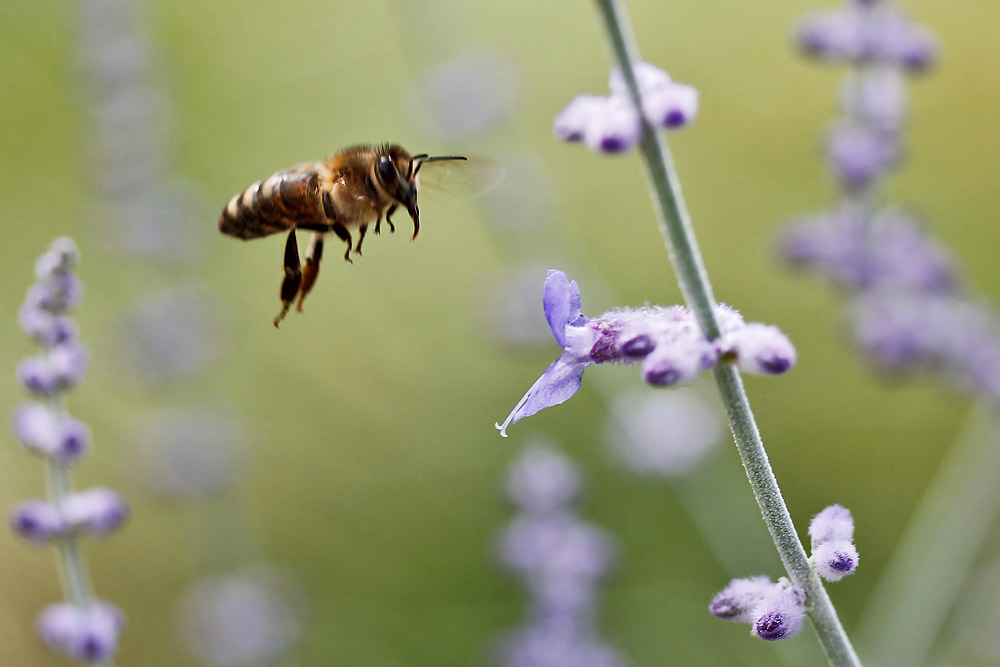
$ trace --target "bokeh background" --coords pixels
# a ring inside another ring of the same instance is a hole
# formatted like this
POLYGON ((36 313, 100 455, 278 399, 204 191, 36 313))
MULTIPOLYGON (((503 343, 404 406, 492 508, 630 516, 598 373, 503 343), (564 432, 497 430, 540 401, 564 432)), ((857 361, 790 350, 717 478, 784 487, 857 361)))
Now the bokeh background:
MULTIPOLYGON (((680 301, 651 209, 638 156, 600 157, 551 137, 552 119, 576 93, 606 93, 607 59, 594 8, 585 1, 467 3, 456 0, 79 2, 13 0, 0 4, 0 267, 1 404, 8 411, 24 398, 13 377, 18 360, 32 352, 15 319, 36 258, 56 235, 71 235, 81 248, 85 298, 76 316, 91 353, 89 374, 68 405, 94 432, 94 450, 75 474, 78 486, 111 485, 131 499, 133 518, 121 534, 86 546, 96 589, 128 613, 120 665, 203 664, 185 648, 183 599, 205 575, 262 571, 282 592, 293 649, 277 665, 468 665, 486 662, 492 638, 524 621, 525 593, 496 566, 492 540, 513 513, 503 496, 504 472, 525 444, 545 437, 580 465, 589 488, 578 512, 618 539, 621 560, 600 597, 599 634, 637 665, 822 663, 810 631, 786 643, 768 645, 707 614, 709 599, 732 577, 781 572, 728 435, 697 469, 673 479, 634 475, 614 460, 607 435, 614 397, 641 384, 636 368, 590 368, 577 397, 512 427, 506 441, 493 429, 558 352, 545 326, 539 299, 545 268, 561 268, 579 282, 588 315, 616 306, 680 301), (421 236, 412 244, 403 217, 396 235, 368 236, 364 256, 346 265, 332 246, 304 315, 293 314, 275 331, 282 237, 243 243, 217 234, 216 217, 230 197, 260 177, 354 143, 396 141, 416 151, 484 155, 506 167, 506 181, 474 201, 424 192, 421 236), (181 443, 170 479, 156 451, 181 443)), ((670 139, 716 295, 754 320, 778 324, 798 346, 800 365, 784 378, 748 378, 748 391, 785 498, 803 535, 811 515, 836 501, 855 512, 860 572, 829 589, 849 631, 864 636, 858 626, 907 524, 965 425, 973 400, 937 379, 889 380, 873 376, 842 337, 838 297, 828 286, 781 267, 772 248, 781 221, 835 201, 818 152, 820 132, 834 116, 841 69, 805 63, 790 48, 790 30, 810 2, 629 2, 642 55, 701 91, 698 122, 670 139)), ((909 85, 913 106, 906 165, 890 180, 887 196, 921 209, 932 232, 953 247, 973 288, 989 300, 999 294, 997 184, 1000 180, 1000 4, 986 0, 947 4, 921 0, 904 3, 944 45, 939 67, 909 85)), ((0 661, 8 665, 58 665, 32 633, 36 611, 61 596, 51 550, 33 548, 4 531, 0 536, 0 661)), ((0 435, 0 506, 44 493, 42 467, 7 432, 0 435)), ((952 636, 954 664, 998 664, 983 614, 970 612, 952 636)), ((992 567, 989 549, 978 553, 962 587, 992 567)), ((696 389, 713 401, 711 384, 696 389)))

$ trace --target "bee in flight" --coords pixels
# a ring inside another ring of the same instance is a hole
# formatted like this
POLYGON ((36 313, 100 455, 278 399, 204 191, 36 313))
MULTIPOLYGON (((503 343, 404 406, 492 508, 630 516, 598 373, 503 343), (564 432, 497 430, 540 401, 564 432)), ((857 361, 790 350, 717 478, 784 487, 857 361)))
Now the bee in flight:
POLYGON ((284 276, 280 291, 282 309, 273 322, 276 328, 298 297, 297 311, 301 312, 304 299, 315 284, 323 251, 324 237, 332 232, 347 244, 344 259, 351 263, 350 253, 359 255, 370 224, 374 222, 374 233, 379 235, 383 218, 394 233, 391 217, 401 206, 407 211, 414 224, 413 240, 419 232, 419 212, 417 200, 418 176, 422 166, 437 163, 454 165, 468 160, 463 156, 430 156, 426 154, 412 155, 400 145, 361 145, 352 147, 335 154, 325 161, 302 164, 254 183, 231 199, 219 218, 219 230, 224 234, 246 240, 288 231, 284 254, 284 276), (304 268, 301 264, 296 238, 296 229, 312 231, 304 268), (352 236, 354 230, 358 235, 356 246, 352 236))

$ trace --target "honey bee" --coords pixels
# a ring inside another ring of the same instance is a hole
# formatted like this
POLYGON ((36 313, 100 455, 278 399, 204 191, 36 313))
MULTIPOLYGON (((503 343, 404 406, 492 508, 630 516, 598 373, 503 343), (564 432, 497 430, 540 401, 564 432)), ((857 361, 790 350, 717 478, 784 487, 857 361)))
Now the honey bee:
POLYGON ((374 234, 380 234, 383 217, 391 230, 395 231, 391 216, 401 207, 406 210, 413 223, 412 241, 419 233, 418 175, 422 167, 434 163, 455 165, 469 159, 458 155, 431 156, 427 154, 412 155, 400 145, 355 145, 335 154, 325 161, 301 164, 254 183, 241 193, 232 198, 221 214, 218 225, 223 234, 246 240, 264 237, 281 232, 288 232, 284 253, 284 277, 280 288, 281 310, 273 322, 276 328, 298 297, 297 311, 301 312, 303 300, 315 284, 323 251, 324 237, 332 232, 347 244, 344 259, 352 263, 351 254, 361 255, 362 245, 370 224, 374 222, 374 234), (296 238, 299 229, 313 232, 302 268, 296 238), (353 230, 359 234, 355 246, 352 235, 353 230))

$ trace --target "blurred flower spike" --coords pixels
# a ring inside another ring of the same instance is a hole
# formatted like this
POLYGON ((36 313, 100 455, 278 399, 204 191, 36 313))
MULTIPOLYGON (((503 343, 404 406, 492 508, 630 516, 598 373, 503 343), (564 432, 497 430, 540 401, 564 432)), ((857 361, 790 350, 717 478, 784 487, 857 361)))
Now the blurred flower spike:
MULTIPOLYGON (((621 153, 632 149, 638 142, 642 133, 641 118, 632 101, 626 81, 620 71, 616 70, 611 73, 609 84, 611 96, 582 95, 575 98, 555 119, 554 132, 557 138, 571 142, 583 141, 592 151, 604 153, 621 153)), ((691 123, 698 112, 698 93, 694 87, 674 82, 666 72, 648 63, 640 62, 634 68, 641 104, 642 116, 653 127, 667 129, 679 129, 691 123)))
POLYGON ((543 308, 552 333, 563 352, 519 401, 503 423, 495 426, 505 438, 508 426, 545 408, 563 403, 579 390, 585 368, 593 363, 640 363, 644 380, 655 386, 670 386, 691 382, 720 361, 734 361, 741 370, 762 374, 782 374, 795 364, 796 354, 791 342, 777 328, 757 323, 745 323, 739 313, 724 304, 715 308, 722 335, 712 342, 705 337, 691 313, 681 306, 612 310, 592 320, 582 314, 578 285, 559 270, 548 270, 543 291, 543 308))
POLYGON ((10 510, 8 521, 14 531, 26 540, 37 544, 58 542, 61 567, 70 601, 50 605, 38 616, 37 631, 48 647, 82 663, 93 665, 107 661, 114 654, 125 616, 112 605, 94 598, 76 540, 79 535, 103 537, 115 531, 128 518, 129 508, 123 496, 103 486, 75 493, 68 472, 90 450, 90 431, 83 423, 66 414, 65 393, 82 381, 88 357, 87 349, 77 338, 77 326, 68 316, 82 296, 82 286, 73 271, 79 259, 75 243, 70 238, 58 238, 35 264, 37 282, 31 286, 17 316, 21 327, 41 348, 40 353, 21 362, 16 373, 22 387, 36 399, 16 407, 11 422, 14 435, 24 448, 45 458, 48 468, 49 494, 47 499, 22 501, 10 510))
POLYGON ((770 641, 787 639, 795 635, 801 628, 805 614, 804 595, 783 576, 776 584, 764 575, 756 577, 733 579, 712 601, 709 607, 712 614, 724 620, 751 623, 753 634, 765 640, 770 641))

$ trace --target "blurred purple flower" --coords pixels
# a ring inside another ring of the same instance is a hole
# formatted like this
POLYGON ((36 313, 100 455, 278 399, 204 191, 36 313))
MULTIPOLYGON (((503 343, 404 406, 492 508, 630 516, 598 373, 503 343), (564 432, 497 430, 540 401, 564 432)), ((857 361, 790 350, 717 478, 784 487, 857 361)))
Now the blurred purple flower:
POLYGON ((38 633, 46 644, 52 649, 67 655, 75 660, 92 664, 108 660, 113 654, 125 622, 123 614, 114 606, 105 602, 95 601, 86 610, 81 610, 69 603, 60 603, 47 606, 40 615, 37 622, 38 633))
POLYGON ((616 456, 633 472, 672 478, 684 476, 698 466, 721 440, 723 432, 721 419, 693 389, 681 388, 669 392, 651 391, 636 391, 623 394, 616 398, 612 406, 606 437, 616 456))
POLYGON ((184 596, 176 617, 179 633, 187 649, 202 664, 212 667, 246 667, 263 664, 274 664, 289 656, 302 633, 302 608, 294 584, 285 577, 267 568, 259 567, 232 574, 204 578, 195 583, 184 596))
POLYGON ((580 474, 573 462, 549 444, 536 444, 526 448, 521 455, 509 468, 506 485, 508 496, 523 511, 532 515, 546 515, 561 511, 568 507, 575 501, 581 490, 580 474))

